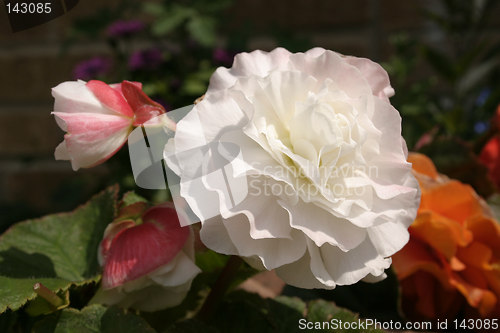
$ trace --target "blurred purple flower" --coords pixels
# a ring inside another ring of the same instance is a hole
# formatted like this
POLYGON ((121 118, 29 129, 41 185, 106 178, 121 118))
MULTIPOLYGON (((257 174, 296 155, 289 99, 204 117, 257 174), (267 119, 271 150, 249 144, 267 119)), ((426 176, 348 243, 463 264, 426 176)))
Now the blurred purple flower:
POLYGON ((232 64, 235 53, 230 52, 222 48, 215 48, 212 55, 214 62, 229 66, 232 64))
POLYGON ((80 79, 84 80, 95 79, 103 75, 107 74, 110 70, 112 66, 112 62, 110 59, 103 57, 95 57, 83 61, 79 63, 74 67, 73 72, 73 79, 80 79))
POLYGON ((483 106, 489 97, 491 93, 491 89, 489 88, 485 88, 481 90, 475 102, 476 106, 480 106, 479 107, 483 106))
POLYGON ((161 50, 157 48, 151 48, 153 49, 148 49, 134 52, 130 57, 128 63, 130 70, 149 69, 155 69, 162 64, 163 60, 163 55, 161 50))
POLYGON ((107 35, 110 37, 116 38, 129 36, 133 34, 141 31, 145 28, 145 24, 138 20, 130 20, 126 21, 124 20, 120 20, 114 22, 108 26, 107 31, 107 35))
POLYGON ((488 128, 489 126, 488 122, 482 121, 478 122, 474 125, 474 131, 478 134, 484 133, 488 128))

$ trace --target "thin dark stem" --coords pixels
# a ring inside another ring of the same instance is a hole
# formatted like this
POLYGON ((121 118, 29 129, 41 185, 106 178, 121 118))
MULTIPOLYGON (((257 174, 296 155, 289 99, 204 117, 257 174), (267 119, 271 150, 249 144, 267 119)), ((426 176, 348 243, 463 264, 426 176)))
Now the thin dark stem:
POLYGON ((237 256, 231 256, 223 269, 198 313, 198 318, 206 322, 208 321, 219 305, 232 282, 242 262, 241 258, 237 256))

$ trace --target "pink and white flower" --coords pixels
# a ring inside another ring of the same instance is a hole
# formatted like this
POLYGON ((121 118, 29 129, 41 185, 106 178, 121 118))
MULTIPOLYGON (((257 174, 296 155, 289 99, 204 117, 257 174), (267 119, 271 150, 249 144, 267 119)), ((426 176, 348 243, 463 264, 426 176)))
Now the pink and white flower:
POLYGON ((93 80, 88 82, 80 81, 63 82, 51 90, 55 100, 53 113, 60 128, 67 132, 64 137, 64 141, 57 146, 54 157, 58 160, 71 160, 73 170, 91 167, 104 162, 117 152, 123 145, 134 126, 138 126, 150 119, 166 112, 160 104, 153 101, 142 92, 140 83, 125 81, 119 84, 108 85, 101 81, 93 80))
POLYGON ((103 269, 102 283, 101 288, 93 299, 93 303, 113 304, 145 311, 154 311, 177 305, 182 302, 190 288, 192 280, 200 271, 194 262, 194 238, 190 227, 181 227, 175 210, 172 204, 168 203, 153 207, 142 214, 142 224, 137 224, 132 220, 123 220, 111 223, 107 228, 99 249, 99 262, 103 269))

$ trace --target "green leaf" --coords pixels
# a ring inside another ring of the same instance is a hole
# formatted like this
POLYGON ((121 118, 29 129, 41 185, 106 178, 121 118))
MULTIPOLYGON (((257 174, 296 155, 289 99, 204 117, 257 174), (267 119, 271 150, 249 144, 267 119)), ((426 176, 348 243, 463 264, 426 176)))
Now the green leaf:
POLYGON ((38 297, 36 298, 28 304, 25 310, 30 316, 36 316, 44 314, 49 314, 57 310, 60 310, 69 306, 70 301, 69 296, 69 290, 63 290, 56 294, 55 295, 61 300, 61 304, 57 304, 57 306, 44 299, 43 297, 38 297))
POLYGON ((210 250, 200 252, 196 253, 196 264, 204 273, 213 272, 222 269, 226 263, 229 257, 227 255, 223 255, 210 250))
POLYGON ((370 327, 356 314, 346 309, 338 307, 334 303, 319 299, 307 303, 296 297, 279 296, 275 299, 264 299, 257 295, 239 290, 227 295, 225 299, 207 324, 221 332, 257 332, 261 333, 270 332, 300 332, 305 330, 300 326, 308 323, 321 326, 319 331, 328 332, 383 332, 370 327), (331 323, 358 322, 364 323, 365 327, 358 329, 335 329, 331 323))
POLYGON ((153 15, 158 16, 164 13, 165 11, 165 7, 158 3, 155 3, 147 2, 143 4, 143 11, 146 13, 153 15))
POLYGON ((463 75, 461 77, 457 85, 457 93, 461 95, 468 93, 473 89, 479 85, 482 81, 487 80, 489 75, 497 68, 499 63, 498 59, 493 58, 488 61, 485 61, 470 69, 463 75))
POLYGON ((171 6, 173 7, 156 20, 152 27, 152 31, 156 36, 161 36, 165 35, 169 33, 180 26, 186 19, 193 15, 193 10, 187 7, 175 6, 171 6))
POLYGON ((125 312, 125 310, 114 307, 107 308, 101 305, 95 304, 84 308, 80 311, 75 309, 63 309, 59 315, 53 315, 38 322, 34 325, 33 332, 38 333, 52 332, 55 333, 95 333, 99 332, 108 333, 118 332, 123 333, 133 333, 137 332, 152 333, 156 332, 144 319, 134 314, 125 312))
POLYGON ((146 199, 132 191, 131 191, 124 193, 122 200, 121 199, 121 204, 124 206, 126 206, 141 202, 143 203, 147 203, 148 202, 146 199))
POLYGON ((441 75, 449 81, 454 81, 456 78, 456 71, 450 58, 441 52, 436 49, 432 48, 428 46, 423 46, 423 53, 426 59, 436 72, 441 75))
POLYGON ((114 307, 110 307, 105 311, 100 320, 101 324, 101 332, 111 332, 109 333, 118 332, 128 332, 133 333, 137 332, 152 333, 156 331, 143 319, 139 316, 126 312, 122 309, 114 307))
POLYGON ((182 93, 192 96, 200 96, 206 92, 207 86, 206 82, 204 80, 200 80, 199 78, 191 76, 190 76, 188 77, 187 77, 182 88, 182 93))
POLYGON ((358 315, 346 309, 338 307, 334 303, 323 300, 316 300, 309 302, 308 307, 307 321, 315 323, 329 323, 329 329, 324 330, 330 332, 361 332, 365 333, 374 332, 384 332, 370 327, 360 327, 357 329, 350 328, 350 325, 343 326, 342 323, 354 322, 359 323, 359 319, 358 315))
POLYGON ((300 313, 304 314, 306 311, 306 303, 299 298, 297 297, 279 296, 274 299, 275 301, 295 310, 300 313))
POLYGON ((125 193, 122 199, 119 203, 119 208, 115 218, 114 222, 125 220, 137 220, 141 218, 142 214, 146 211, 149 206, 148 201, 131 190, 130 192, 125 193))
POLYGON ((187 25, 187 29, 193 38, 202 45, 209 47, 214 45, 216 38, 216 22, 214 18, 206 16, 195 16, 190 19, 187 25))
MULTIPOLYGON (((220 273, 226 264, 230 256, 220 254, 210 250, 196 253, 196 265, 203 271, 197 277, 201 284, 205 283, 205 286, 213 286, 220 273)), ((252 276, 260 272, 247 264, 244 261, 240 267, 239 267, 236 275, 233 279, 229 290, 237 286, 252 276)))
POLYGON ((112 221, 115 215, 118 187, 111 187, 92 198, 86 205, 77 208, 74 212, 50 215, 39 219, 22 222, 13 226, 0 237, 0 314, 8 308, 17 310, 29 301, 37 298, 37 294, 32 290, 34 285, 37 281, 56 293, 67 290, 71 285, 80 285, 98 281, 100 269, 97 260, 98 245, 108 223, 112 221))
MULTIPOLYGON (((307 320, 317 322, 322 321, 329 321, 335 315, 339 314, 342 311, 334 303, 323 300, 317 300, 309 302, 308 309, 307 320)), ((353 317, 349 319, 355 319, 354 315, 353 317)))

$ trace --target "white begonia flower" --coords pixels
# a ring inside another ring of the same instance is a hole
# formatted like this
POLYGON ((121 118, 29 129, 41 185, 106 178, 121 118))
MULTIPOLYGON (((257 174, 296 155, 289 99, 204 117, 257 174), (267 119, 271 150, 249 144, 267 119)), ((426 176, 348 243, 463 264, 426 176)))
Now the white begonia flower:
POLYGON ((394 94, 387 73, 377 64, 367 59, 348 57, 320 48, 294 54, 280 47, 270 52, 257 51, 236 55, 232 68, 218 68, 212 77, 204 99, 178 123, 175 136, 165 146, 165 157, 170 168, 180 176, 180 194, 201 221, 200 239, 208 248, 221 253, 240 256, 256 268, 274 270, 287 283, 298 287, 331 289, 338 285, 350 285, 362 279, 376 281, 385 277, 384 271, 392 264, 390 257, 407 243, 409 236, 407 229, 414 219, 419 205, 420 191, 407 160, 407 149, 401 134, 401 119, 398 112, 387 99, 394 94), (201 164, 204 176, 198 181, 193 177, 200 174, 196 164, 196 154, 185 153, 219 142, 221 151, 227 143, 238 145, 238 157, 232 161, 224 182, 213 181, 213 169, 221 161, 210 160, 214 154, 204 154, 201 164), (239 200, 228 200, 228 193, 239 200), (218 213, 214 216, 214 206, 218 213))

